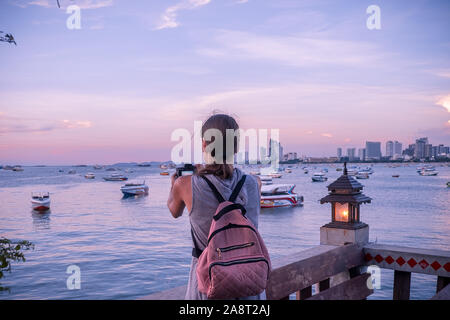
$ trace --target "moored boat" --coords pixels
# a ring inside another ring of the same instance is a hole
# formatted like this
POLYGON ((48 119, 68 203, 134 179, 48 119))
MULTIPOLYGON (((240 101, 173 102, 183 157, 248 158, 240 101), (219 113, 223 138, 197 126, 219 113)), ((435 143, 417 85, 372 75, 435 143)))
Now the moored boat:
POLYGON ((146 185, 145 181, 141 183, 128 183, 122 186, 121 190, 125 197, 126 196, 132 196, 148 194, 149 187, 146 185))
POLYGON ((401 176, 399 174, 395 174, 391 176, 394 178, 398 178, 401 176))
POLYGON ((317 172, 319 173, 314 173, 312 177, 311 178, 313 182, 322 182, 327 181, 327 179, 326 174, 322 172, 317 172))
POLYGON ((25 170, 20 166, 14 166, 12 170, 16 172, 21 172, 25 170))
POLYGON ((50 197, 48 192, 36 192, 31 194, 31 201, 33 210, 40 211, 45 211, 49 210, 50 206, 50 197))
POLYGON ((85 176, 86 179, 95 179, 95 174, 93 173, 87 173, 85 176))
POLYGON ((169 172, 165 171, 161 172, 160 171, 160 175, 164 176, 168 176, 169 174, 169 172))
POLYGON ((423 176, 437 176, 439 172, 433 168, 428 168, 423 170, 422 171, 418 173, 423 176))
POLYGON ((359 172, 354 176, 358 179, 369 179, 369 173, 367 172, 359 172))
POLYGON ((303 203, 303 197, 294 192, 295 184, 276 184, 272 185, 262 186, 261 191, 261 208, 269 208, 286 207, 290 207, 300 205, 303 203))
POLYGON ((123 175, 118 173, 115 173, 109 176, 105 177, 102 178, 106 181, 125 181, 129 179, 127 177, 123 175))

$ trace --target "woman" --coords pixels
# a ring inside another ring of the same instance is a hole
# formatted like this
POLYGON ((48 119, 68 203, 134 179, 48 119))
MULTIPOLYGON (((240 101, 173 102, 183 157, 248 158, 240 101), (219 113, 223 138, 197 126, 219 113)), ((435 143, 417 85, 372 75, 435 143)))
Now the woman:
MULTIPOLYGON (((172 186, 167 205, 173 217, 177 218, 181 216, 185 207, 187 208, 192 229, 193 241, 201 251, 206 247, 208 235, 212 219, 218 206, 218 202, 207 183, 201 176, 207 177, 214 185, 224 198, 228 199, 244 173, 225 161, 231 151, 226 149, 226 129, 239 130, 238 123, 231 117, 224 114, 214 114, 202 125, 202 138, 207 130, 212 129, 218 130, 222 133, 223 141, 223 161, 215 161, 214 149, 209 155, 206 151, 208 145, 214 141, 202 141, 203 154, 207 164, 203 166, 197 166, 197 172, 192 176, 172 177, 172 186), (224 164, 216 164, 220 162, 224 164)), ((248 176, 235 202, 244 205, 246 210, 246 216, 257 229, 260 210, 260 195, 261 181, 253 176, 248 176)), ((196 270, 198 259, 193 255, 192 259, 189 280, 185 298, 189 300, 207 300, 206 294, 199 292, 197 282, 196 270)), ((239 138, 235 137, 233 155, 237 152, 239 138)), ((245 297, 245 299, 259 299, 259 296, 245 297)))

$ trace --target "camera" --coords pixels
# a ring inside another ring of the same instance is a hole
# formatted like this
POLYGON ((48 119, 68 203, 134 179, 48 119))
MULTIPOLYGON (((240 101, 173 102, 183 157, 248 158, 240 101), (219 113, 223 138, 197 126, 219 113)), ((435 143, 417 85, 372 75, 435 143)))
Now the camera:
POLYGON ((183 164, 176 167, 176 173, 177 177, 185 176, 194 174, 196 170, 196 168, 194 165, 190 164, 183 164))

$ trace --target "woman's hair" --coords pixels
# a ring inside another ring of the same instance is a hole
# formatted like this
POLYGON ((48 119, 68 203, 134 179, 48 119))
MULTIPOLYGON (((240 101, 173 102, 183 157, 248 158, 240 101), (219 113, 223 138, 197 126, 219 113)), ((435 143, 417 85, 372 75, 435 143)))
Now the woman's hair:
MULTIPOLYGON (((212 163, 208 163, 198 171, 198 175, 212 174, 222 179, 228 179, 232 177, 233 173, 233 165, 229 163, 230 155, 228 153, 232 151, 226 149, 227 129, 231 129, 235 131, 240 128, 234 118, 225 114, 214 114, 206 120, 202 127, 202 137, 206 142, 206 146, 214 142, 214 140, 208 141, 204 139, 206 131, 210 129, 215 129, 221 132, 223 139, 222 148, 223 146, 223 159, 221 159, 220 163, 216 163, 217 157, 212 163)), ((238 144, 238 136, 234 134, 233 141, 234 148, 233 155, 237 152, 238 144)), ((211 157, 216 158, 215 150, 211 150, 211 157)))

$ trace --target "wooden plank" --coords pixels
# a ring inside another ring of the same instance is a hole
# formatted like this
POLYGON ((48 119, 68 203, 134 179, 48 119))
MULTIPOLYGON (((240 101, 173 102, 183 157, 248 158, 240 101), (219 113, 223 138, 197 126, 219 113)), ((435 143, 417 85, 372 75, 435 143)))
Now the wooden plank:
POLYGON ((323 245, 315 247, 279 260, 278 262, 274 263, 274 268, 270 275, 266 292, 268 300, 276 300, 303 289, 328 278, 338 273, 359 265, 364 264, 362 248, 355 244, 340 246, 333 246, 323 245))
POLYGON ((151 294, 143 297, 138 300, 184 300, 187 288, 187 286, 181 286, 179 287, 178 287, 163 291, 151 294))
POLYGON ((450 285, 447 285, 442 289, 434 296, 430 299, 433 300, 450 300, 450 285))
POLYGON ((355 277, 340 284, 318 293, 309 298, 308 300, 361 300, 366 298, 373 293, 373 289, 368 289, 367 282, 371 274, 366 273, 355 277))
POLYGON ((446 277, 438 277, 437 280, 436 293, 437 293, 447 286, 449 283, 450 285, 450 278, 446 277))
POLYGON ((407 272, 395 270, 394 273, 394 281, 393 296, 393 300, 409 300, 410 296, 410 292, 411 274, 410 272, 407 272))
POLYGON ((445 277, 450 277, 450 251, 404 247, 398 246, 378 244, 369 244, 364 246, 363 250, 365 255, 366 265, 376 265, 382 268, 411 272, 427 274, 445 277))

